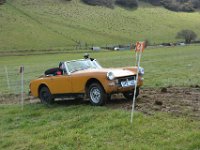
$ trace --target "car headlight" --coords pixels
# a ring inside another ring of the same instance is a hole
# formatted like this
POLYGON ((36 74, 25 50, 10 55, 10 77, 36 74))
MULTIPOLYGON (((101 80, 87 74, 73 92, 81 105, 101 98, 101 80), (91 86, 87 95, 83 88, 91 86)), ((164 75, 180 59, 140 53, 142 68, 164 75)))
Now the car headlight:
POLYGON ((108 72, 107 74, 107 78, 110 80, 113 80, 115 77, 113 72, 108 72))
POLYGON ((144 68, 140 67, 139 68, 139 75, 143 76, 144 74, 144 68))

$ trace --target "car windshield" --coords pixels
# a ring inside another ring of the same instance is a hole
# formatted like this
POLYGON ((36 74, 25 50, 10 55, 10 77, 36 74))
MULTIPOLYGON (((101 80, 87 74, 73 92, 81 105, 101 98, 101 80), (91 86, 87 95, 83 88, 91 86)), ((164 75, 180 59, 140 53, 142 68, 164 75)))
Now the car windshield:
POLYGON ((82 70, 91 69, 98 69, 102 68, 96 60, 84 59, 80 60, 70 61, 66 62, 66 64, 67 70, 71 73, 82 70))

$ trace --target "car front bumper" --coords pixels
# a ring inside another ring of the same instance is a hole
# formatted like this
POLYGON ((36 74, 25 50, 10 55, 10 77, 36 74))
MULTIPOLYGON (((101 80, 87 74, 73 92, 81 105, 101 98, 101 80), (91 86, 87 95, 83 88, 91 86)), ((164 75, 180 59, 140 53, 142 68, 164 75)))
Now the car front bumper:
MULTIPOLYGON (((135 83, 134 84, 130 82, 129 83, 127 79, 127 83, 126 83, 122 85, 122 82, 119 82, 119 80, 111 80, 113 81, 109 81, 108 84, 108 85, 105 90, 107 91, 105 92, 110 94, 115 93, 119 93, 124 92, 131 91, 135 88, 136 80, 131 81, 135 83)), ((139 87, 143 85, 143 82, 144 78, 140 77, 138 77, 137 87, 139 87)))

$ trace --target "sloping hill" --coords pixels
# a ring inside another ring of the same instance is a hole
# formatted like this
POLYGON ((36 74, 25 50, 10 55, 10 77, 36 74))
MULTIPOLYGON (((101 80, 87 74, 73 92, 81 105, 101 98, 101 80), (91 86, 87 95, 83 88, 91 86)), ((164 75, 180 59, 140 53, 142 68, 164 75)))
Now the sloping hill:
POLYGON ((200 37, 200 15, 198 12, 194 13, 180 13, 169 11, 161 7, 154 7, 150 5, 142 3, 138 9, 134 10, 128 10, 118 7, 112 9, 101 7, 95 7, 86 5, 77 0, 73 0, 69 2, 62 0, 15 0, 7 0, 7 3, 0 7, 0 51, 9 50, 18 50, 63 49, 67 47, 74 48, 78 45, 93 45, 120 44, 133 42, 140 40, 148 39, 151 43, 170 42, 177 40, 175 37, 178 31, 186 28, 194 30, 200 37))

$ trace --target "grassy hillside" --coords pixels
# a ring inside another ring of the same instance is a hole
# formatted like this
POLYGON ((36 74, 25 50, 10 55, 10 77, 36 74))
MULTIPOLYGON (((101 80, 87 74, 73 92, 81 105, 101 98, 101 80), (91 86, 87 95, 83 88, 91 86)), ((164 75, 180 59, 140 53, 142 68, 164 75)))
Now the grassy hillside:
POLYGON ((168 42, 175 41, 176 34, 179 30, 187 28, 194 30, 200 37, 200 19, 196 19, 200 17, 199 12, 193 13, 172 12, 160 7, 154 7, 150 5, 142 3, 138 9, 134 10, 128 10, 118 7, 112 9, 101 7, 94 7, 86 5, 77 0, 72 0, 70 3, 63 0, 45 0, 41 1, 37 0, 7 0, 6 4, 0 7, 0 51, 9 50, 23 50, 59 49, 63 49, 67 47, 73 48, 77 45, 93 45, 120 44, 133 42, 140 40, 148 39, 152 43, 168 42))

